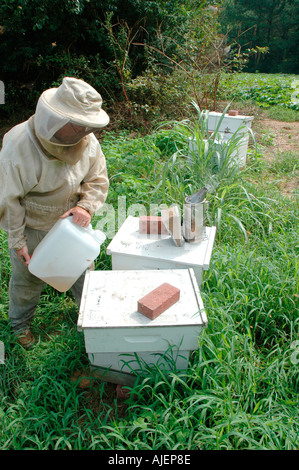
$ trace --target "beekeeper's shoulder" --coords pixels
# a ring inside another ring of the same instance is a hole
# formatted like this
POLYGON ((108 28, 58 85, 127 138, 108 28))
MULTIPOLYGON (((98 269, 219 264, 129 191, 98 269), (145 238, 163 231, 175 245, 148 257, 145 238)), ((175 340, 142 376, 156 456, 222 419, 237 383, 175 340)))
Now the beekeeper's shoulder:
POLYGON ((35 147, 29 136, 27 128, 28 122, 26 121, 15 126, 6 133, 3 138, 3 142, 1 152, 1 158, 8 159, 12 162, 16 163, 21 159, 23 160, 25 154, 28 159, 33 157, 35 153, 35 147))

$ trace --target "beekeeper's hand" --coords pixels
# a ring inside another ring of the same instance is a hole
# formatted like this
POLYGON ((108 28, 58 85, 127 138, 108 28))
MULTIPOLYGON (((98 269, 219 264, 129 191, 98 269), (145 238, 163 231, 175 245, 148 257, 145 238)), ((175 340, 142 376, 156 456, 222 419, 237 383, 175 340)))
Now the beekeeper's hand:
POLYGON ((70 209, 61 216, 59 217, 61 218, 65 218, 69 216, 73 215, 73 222, 83 227, 87 227, 90 223, 91 219, 91 216, 89 212, 82 208, 78 206, 74 206, 76 207, 70 209))
POLYGON ((16 250, 18 259, 22 262, 23 262, 23 264, 28 266, 29 262, 30 262, 30 258, 31 258, 28 252, 28 250, 27 246, 25 246, 20 249, 16 250))

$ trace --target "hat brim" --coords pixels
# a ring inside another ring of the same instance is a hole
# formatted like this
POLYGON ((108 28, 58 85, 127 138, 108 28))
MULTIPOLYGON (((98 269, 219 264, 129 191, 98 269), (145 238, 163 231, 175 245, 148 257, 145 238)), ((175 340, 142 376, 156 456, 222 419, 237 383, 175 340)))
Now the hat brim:
POLYGON ((55 112, 65 117, 67 117, 74 123, 79 125, 91 127, 96 128, 103 128, 109 124, 110 119, 107 113, 102 109, 97 112, 93 110, 90 110, 88 116, 84 115, 73 108, 71 112, 62 107, 60 102, 56 99, 56 92, 57 88, 52 88, 43 92, 41 96, 47 106, 51 108, 55 112))

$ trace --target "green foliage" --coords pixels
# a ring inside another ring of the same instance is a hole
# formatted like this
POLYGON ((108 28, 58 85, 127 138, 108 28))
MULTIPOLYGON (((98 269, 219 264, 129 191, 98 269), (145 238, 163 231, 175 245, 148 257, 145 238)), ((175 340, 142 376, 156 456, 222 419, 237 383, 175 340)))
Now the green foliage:
POLYGON ((285 122, 294 122, 299 120, 299 113, 295 109, 291 109, 291 108, 279 105, 273 105, 266 109, 266 116, 267 116, 271 119, 272 119, 285 122))
POLYGON ((273 160, 269 165, 269 171, 274 174, 292 177, 299 177, 299 167, 298 156, 295 151, 289 151, 282 153, 278 153, 273 160))
POLYGON ((223 75, 218 96, 220 98, 246 101, 249 100, 253 101, 261 107, 266 108, 273 106, 281 106, 295 110, 299 110, 298 100, 295 96, 298 89, 298 79, 296 75, 272 74, 256 74, 242 73, 240 74, 231 74, 223 75))
POLYGON ((239 36, 239 44, 248 47, 265 46, 269 48, 269 54, 262 56, 258 54, 251 58, 247 71, 258 71, 268 73, 298 73, 298 49, 299 41, 297 20, 299 11, 299 4, 298 0, 291 1, 279 0, 266 0, 262 2, 255 0, 224 0, 219 19, 223 31, 228 31, 230 39, 239 36))
POLYGON ((126 47, 127 36, 133 32, 132 37, 142 43, 155 43, 158 25, 160 25, 160 31, 166 31, 170 34, 171 29, 183 23, 188 11, 186 2, 171 0, 148 1, 130 0, 124 2, 117 0, 106 2, 102 0, 68 0, 63 2, 56 0, 0 0, 0 59, 2 66, 1 78, 6 84, 6 104, 1 110, 11 112, 16 105, 26 106, 33 110, 36 102, 36 97, 45 89, 60 81, 63 76, 69 75, 84 79, 103 93, 104 99, 113 101, 121 96, 124 77, 119 72, 123 69, 120 65, 125 58, 126 67, 125 74, 135 76, 147 68, 147 59, 143 48, 131 48, 130 52, 126 47), (14 95, 20 96, 22 101, 14 100, 14 95))
POLYGON ((156 75, 153 71, 148 71, 132 80, 127 83, 127 91, 133 110, 135 117, 135 122, 140 125, 147 126, 162 120, 167 120, 175 118, 179 119, 183 118, 186 108, 188 108, 190 100, 191 88, 190 84, 183 79, 184 75, 180 71, 175 71, 169 75, 162 72, 156 75))
POLYGON ((177 133, 177 151, 165 162, 163 170, 162 178, 156 189, 162 191, 164 203, 175 203, 184 204, 185 197, 192 194, 205 186, 212 193, 229 182, 234 180, 239 171, 237 156, 238 147, 242 138, 242 128, 238 129, 227 142, 220 141, 218 132, 222 121, 229 106, 224 110, 213 133, 211 134, 208 127, 208 111, 201 111, 195 102, 192 102, 196 112, 192 119, 186 120, 175 124, 174 128, 177 133))
MULTIPOLYGON (((199 106, 208 108, 212 106, 216 109, 216 97, 221 76, 224 72, 241 71, 245 66, 251 54, 255 53, 264 54, 268 48, 247 49, 243 52, 235 40, 229 42, 227 35, 219 33, 217 8, 201 3, 195 5, 193 10, 188 13, 184 25, 180 25, 177 29, 171 31, 171 35, 159 34, 159 43, 155 45, 136 44, 140 46, 146 46, 150 63, 149 71, 163 72, 163 76, 171 75, 180 78, 187 92, 190 87, 193 96, 199 106)), ((159 88, 156 84, 155 91, 159 88)), ((148 84, 153 83, 148 80, 148 84)))

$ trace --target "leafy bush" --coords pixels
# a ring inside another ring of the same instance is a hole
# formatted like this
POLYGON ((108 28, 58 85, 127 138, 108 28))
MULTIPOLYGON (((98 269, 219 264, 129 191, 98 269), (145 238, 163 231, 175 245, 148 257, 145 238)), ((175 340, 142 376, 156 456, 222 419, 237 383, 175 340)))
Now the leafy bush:
POLYGON ((296 90, 295 88, 298 81, 297 76, 278 74, 269 75, 265 74, 248 74, 242 73, 223 76, 220 87, 219 98, 221 99, 242 101, 251 100, 263 108, 267 108, 271 106, 281 106, 296 110, 299 110, 298 98, 296 101, 293 97, 296 90))
POLYGON ((34 109, 37 95, 61 80, 63 76, 75 76, 88 82, 102 92, 104 99, 112 102, 119 99, 123 92, 122 79, 119 75, 121 61, 125 60, 128 65, 126 72, 129 77, 135 77, 145 71, 148 65, 145 49, 140 47, 128 49, 128 38, 131 33, 135 40, 148 45, 156 43, 158 24, 160 32, 174 33, 177 26, 183 25, 191 6, 177 0, 140 2, 139 0, 128 0, 124 3, 120 0, 113 0, 109 2, 102 0, 67 0, 62 2, 58 0, 0 0, 1 17, 0 22, 0 61, 2 65, 1 79, 6 84, 6 105, 0 109, 9 113, 17 106, 34 109))

